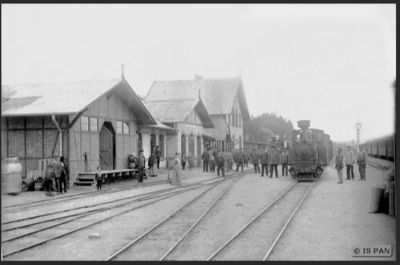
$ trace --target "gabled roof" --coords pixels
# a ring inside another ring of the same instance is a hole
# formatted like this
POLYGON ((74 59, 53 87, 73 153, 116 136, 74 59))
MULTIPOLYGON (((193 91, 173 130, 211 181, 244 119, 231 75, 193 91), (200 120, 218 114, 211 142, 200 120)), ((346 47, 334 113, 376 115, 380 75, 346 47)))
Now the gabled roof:
POLYGON ((107 80, 98 80, 74 82, 50 83, 25 84, 13 85, 2 85, 2 116, 28 116, 51 115, 63 115, 76 114, 84 110, 94 101, 103 95, 107 94, 116 93, 124 100, 128 107, 143 124, 156 124, 156 122, 135 93, 125 79, 111 79, 107 80))
POLYGON ((146 107, 156 119, 163 123, 178 122, 184 122, 194 108, 198 113, 202 121, 204 128, 214 128, 214 125, 210 116, 207 111, 203 102, 201 99, 187 99, 173 99, 148 101, 147 98, 144 104, 146 107))
POLYGON ((193 80, 163 81, 155 81, 152 85, 146 97, 146 101, 180 99, 195 99, 199 98, 199 90, 202 101, 203 100, 209 114, 211 115, 230 114, 235 101, 235 97, 238 96, 240 108, 244 119, 249 119, 250 117, 241 77, 230 78, 210 79, 204 79, 198 76, 193 80))
MULTIPOLYGON (((157 125, 148 125, 145 127, 152 128, 166 130, 177 131, 178 129, 173 128, 166 125, 157 120, 156 121, 157 125)), ((139 127, 141 127, 140 125, 139 127)))

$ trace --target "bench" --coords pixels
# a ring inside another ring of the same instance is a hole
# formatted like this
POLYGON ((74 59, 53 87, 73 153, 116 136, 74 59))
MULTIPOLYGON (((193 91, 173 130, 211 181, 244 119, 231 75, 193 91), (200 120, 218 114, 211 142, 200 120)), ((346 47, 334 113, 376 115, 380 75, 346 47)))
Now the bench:
MULTIPOLYGON (((139 170, 135 169, 116 169, 114 170, 106 170, 102 171, 102 172, 104 176, 104 181, 107 182, 114 182, 118 179, 120 178, 132 176, 134 177, 136 173, 139 170)), ((78 176, 75 182, 74 181, 74 186, 92 186, 96 184, 95 180, 95 176, 96 172, 78 172, 78 176)))

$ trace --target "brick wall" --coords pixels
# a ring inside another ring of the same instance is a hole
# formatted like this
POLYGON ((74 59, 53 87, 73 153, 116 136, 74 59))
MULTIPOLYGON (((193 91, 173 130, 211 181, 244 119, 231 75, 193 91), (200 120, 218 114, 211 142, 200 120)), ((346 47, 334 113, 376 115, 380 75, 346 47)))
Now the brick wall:
MULTIPOLYGON (((2 158, 7 157, 18 157, 23 169, 22 176, 25 177, 30 170, 35 170, 39 169, 39 160, 42 159, 51 157, 56 137, 59 133, 50 116, 31 116, 27 117, 10 117, 2 119, 2 147, 1 154, 2 158)), ((67 117, 64 117, 61 126, 63 133, 63 155, 67 158, 67 150, 66 131, 67 117)), ((55 151, 53 156, 59 156, 59 140, 57 140, 55 151)), ((56 117, 58 123, 62 117, 56 117)))

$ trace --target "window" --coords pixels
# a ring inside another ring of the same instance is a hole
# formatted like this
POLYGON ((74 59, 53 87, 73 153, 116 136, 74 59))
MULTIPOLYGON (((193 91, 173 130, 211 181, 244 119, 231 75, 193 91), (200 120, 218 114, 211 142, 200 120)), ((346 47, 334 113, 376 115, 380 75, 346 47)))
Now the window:
POLYGON ((199 135, 197 138, 197 156, 201 157, 202 150, 201 149, 201 139, 199 135))
POLYGON ((151 134, 150 141, 150 147, 152 151, 156 146, 156 134, 152 133, 154 134, 151 134))
POLYGON ((190 135, 188 141, 189 139, 189 151, 190 155, 194 156, 196 155, 194 151, 196 150, 194 150, 195 144, 195 140, 193 135, 190 135))
POLYGON ((140 150, 142 150, 142 135, 141 133, 137 133, 137 138, 138 148, 138 152, 139 154, 140 150))
POLYGON ((125 121, 123 124, 123 133, 125 134, 129 134, 129 126, 125 121))
POLYGON ((90 131, 92 132, 96 132, 98 131, 97 122, 97 118, 90 118, 90 131))
POLYGON ((81 130, 83 131, 87 131, 89 130, 88 117, 86 116, 82 116, 81 119, 81 130))
POLYGON ((181 139, 181 155, 184 154, 186 154, 186 139, 185 135, 182 134, 181 139))
POLYGON ((122 134, 123 132, 123 128, 122 121, 117 121, 117 133, 122 134))
POLYGON ((159 150, 161 154, 161 155, 159 156, 164 157, 164 137, 161 133, 159 136, 159 150))
POLYGON ((235 125, 238 126, 238 119, 237 110, 235 110, 235 125))

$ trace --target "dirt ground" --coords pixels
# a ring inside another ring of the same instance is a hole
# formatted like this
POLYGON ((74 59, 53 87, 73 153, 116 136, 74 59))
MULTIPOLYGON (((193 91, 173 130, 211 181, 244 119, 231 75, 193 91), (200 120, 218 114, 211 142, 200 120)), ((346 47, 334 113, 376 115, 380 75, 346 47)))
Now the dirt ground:
MULTIPOLYGON (((396 260, 396 218, 382 213, 368 213, 371 193, 371 187, 382 183, 384 175, 381 170, 367 166, 367 181, 358 181, 358 173, 355 169, 356 181, 346 181, 340 185, 336 184, 338 180, 336 172, 332 166, 326 168, 324 173, 294 217, 268 260, 396 260), (354 246, 364 246, 367 245, 393 245, 393 256, 388 258, 364 257, 352 257, 354 246)), ((279 171, 279 178, 268 178, 252 173, 240 179, 217 205, 210 212, 206 219, 199 224, 168 259, 173 260, 204 260, 272 201, 295 182, 291 177, 281 177, 279 171)), ((202 191, 198 191, 184 194, 118 217, 28 251, 8 257, 13 260, 103 260, 120 247, 136 237, 202 191), (87 239, 90 233, 99 233, 103 236, 99 239, 87 239), (48 248, 48 244, 54 249, 60 250, 55 252, 48 248)), ((216 177, 216 173, 204 173, 198 170, 187 174, 183 182, 188 183, 203 179, 216 177)), ((142 191, 156 189, 148 187, 141 187, 142 191)), ((136 260, 133 255, 129 260, 136 260)), ((149 258, 152 250, 149 249, 149 258)))
POLYGON ((310 192, 309 197, 300 208, 276 247, 269 260, 388 260, 392 261, 396 260, 396 218, 382 213, 368 213, 369 205, 371 198, 371 187, 383 183, 382 170, 367 166, 367 181, 358 181, 359 175, 355 170, 355 180, 345 180, 343 184, 336 184, 338 180, 336 170, 331 166, 326 169, 322 177, 318 182, 316 187, 310 192), (368 246, 370 245, 390 245, 394 248, 392 257, 353 257, 353 247, 358 246, 368 246))

